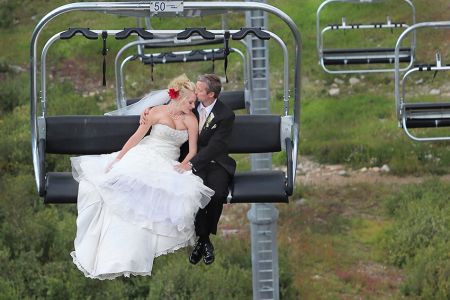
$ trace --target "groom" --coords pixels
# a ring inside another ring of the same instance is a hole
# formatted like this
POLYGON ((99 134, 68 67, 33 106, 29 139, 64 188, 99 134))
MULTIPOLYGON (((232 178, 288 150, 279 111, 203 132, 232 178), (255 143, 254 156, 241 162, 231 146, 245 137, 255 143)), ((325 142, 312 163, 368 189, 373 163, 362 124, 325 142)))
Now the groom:
MULTIPOLYGON (((196 264, 203 258, 204 264, 211 264, 215 259, 213 246, 210 239, 210 234, 216 234, 218 222, 222 212, 223 204, 228 195, 228 186, 234 174, 236 166, 235 162, 228 154, 228 143, 231 135, 235 114, 230 108, 217 99, 220 93, 222 87, 220 79, 216 74, 205 74, 198 77, 196 85, 196 93, 198 101, 193 111, 199 121, 198 152, 190 161, 187 165, 178 165, 185 170, 192 170, 194 174, 202 178, 205 185, 215 191, 215 193, 206 207, 198 211, 195 222, 195 228, 198 239, 189 257, 190 263, 196 264)), ((186 142, 181 149, 181 155, 184 156, 188 153, 188 146, 186 142)))

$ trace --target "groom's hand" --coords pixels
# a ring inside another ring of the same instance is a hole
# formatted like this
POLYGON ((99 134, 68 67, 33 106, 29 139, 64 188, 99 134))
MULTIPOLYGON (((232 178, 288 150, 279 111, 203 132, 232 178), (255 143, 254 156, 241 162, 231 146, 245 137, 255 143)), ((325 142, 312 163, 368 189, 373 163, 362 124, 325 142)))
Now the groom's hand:
POLYGON ((141 125, 146 125, 148 121, 148 116, 151 108, 147 108, 141 113, 139 123, 141 125))

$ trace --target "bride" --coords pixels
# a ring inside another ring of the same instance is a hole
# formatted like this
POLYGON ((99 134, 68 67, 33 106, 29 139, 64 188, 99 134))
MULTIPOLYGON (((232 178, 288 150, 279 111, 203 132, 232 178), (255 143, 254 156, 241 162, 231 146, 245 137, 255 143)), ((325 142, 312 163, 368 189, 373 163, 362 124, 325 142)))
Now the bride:
POLYGON ((153 107, 150 111, 148 123, 141 124, 119 152, 101 155, 90 155, 71 158, 73 176, 79 182, 78 201, 77 234, 74 242, 75 250, 71 253, 73 261, 86 277, 100 279, 112 279, 119 276, 142 275, 151 275, 154 257, 169 253, 193 243, 195 236, 194 221, 197 210, 206 206, 214 192, 203 184, 202 180, 190 171, 182 173, 176 171, 175 166, 179 165, 180 145, 189 140, 189 153, 181 163, 186 165, 197 152, 198 122, 192 111, 196 98, 194 91, 195 85, 183 74, 170 82, 168 92, 171 99, 170 104, 153 107), (151 127, 150 135, 144 137, 151 127))

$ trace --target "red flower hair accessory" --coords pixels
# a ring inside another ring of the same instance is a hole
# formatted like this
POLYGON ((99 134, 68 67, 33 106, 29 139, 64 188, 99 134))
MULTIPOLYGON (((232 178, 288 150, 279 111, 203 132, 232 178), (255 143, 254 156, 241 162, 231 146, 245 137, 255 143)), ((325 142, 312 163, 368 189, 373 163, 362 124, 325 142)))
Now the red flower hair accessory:
POLYGON ((168 91, 168 92, 170 99, 176 99, 179 95, 179 91, 175 90, 174 88, 170 88, 168 91))

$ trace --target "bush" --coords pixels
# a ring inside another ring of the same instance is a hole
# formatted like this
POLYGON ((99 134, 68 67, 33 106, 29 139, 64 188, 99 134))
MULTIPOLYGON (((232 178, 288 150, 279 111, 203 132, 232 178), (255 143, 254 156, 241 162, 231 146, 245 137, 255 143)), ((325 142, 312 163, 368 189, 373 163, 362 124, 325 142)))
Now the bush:
POLYGON ((450 241, 440 241, 432 246, 423 249, 419 251, 408 267, 408 275, 402 290, 405 295, 417 295, 421 299, 450 299, 450 256, 449 252, 450 246, 450 241))
POLYGON ((450 299, 450 255, 448 250, 450 245, 450 199, 450 184, 442 182, 437 179, 432 179, 421 184, 407 187, 388 200, 386 205, 388 212, 395 221, 391 227, 384 232, 383 245, 386 252, 388 262, 400 267, 404 267, 407 271, 407 280, 403 287, 403 292, 408 295, 413 294, 426 299, 450 299))
POLYGON ((0 6, 0 28, 9 28, 13 23, 15 16, 15 12, 16 8, 18 8, 21 2, 22 1, 14 0, 6 0, 2 2, 0 6))
POLYGON ((0 115, 11 112, 14 108, 20 105, 23 105, 29 102, 29 85, 28 74, 12 75, 14 74, 7 73, 7 77, 1 83, 2 87, 0 90, 0 115))

